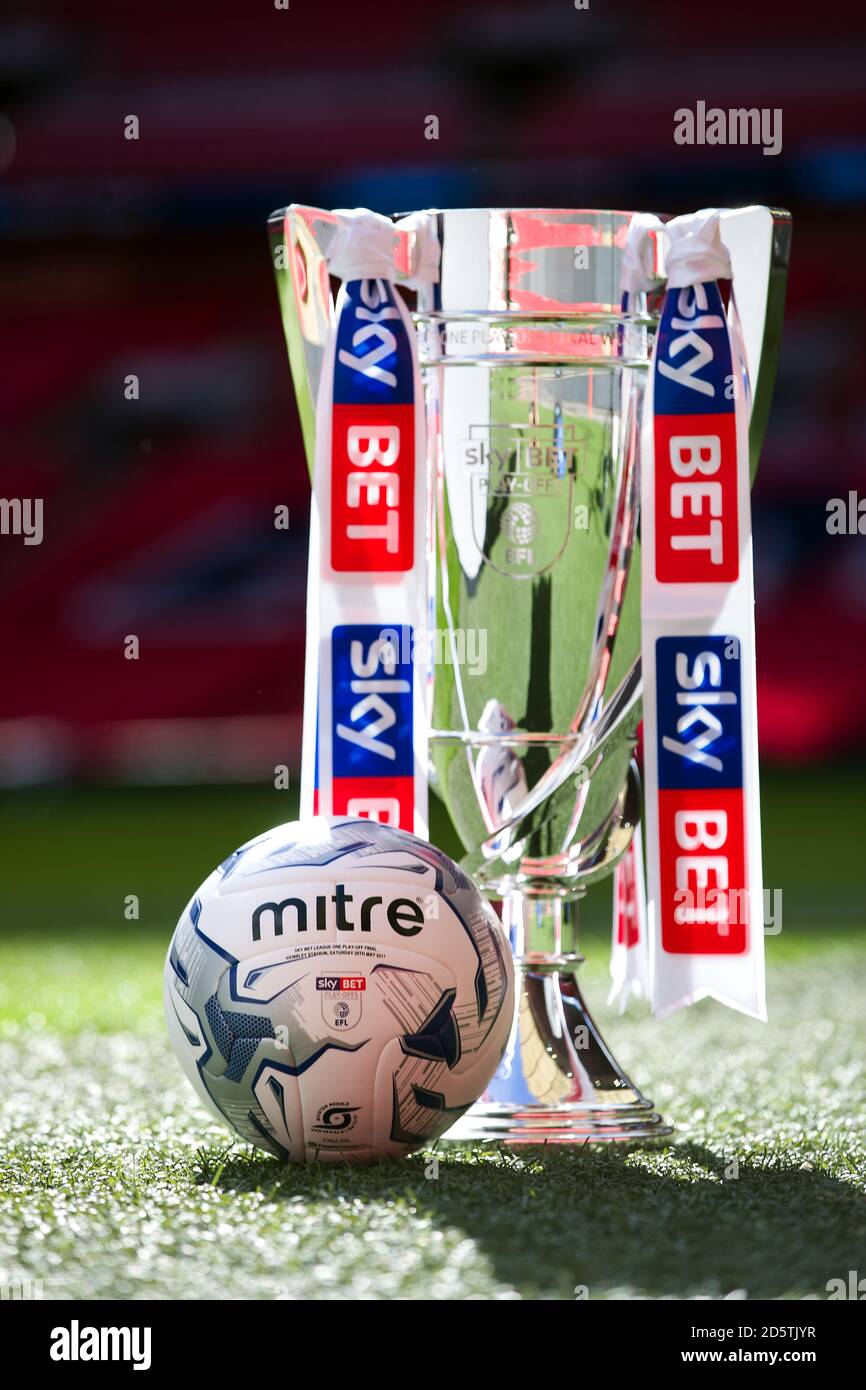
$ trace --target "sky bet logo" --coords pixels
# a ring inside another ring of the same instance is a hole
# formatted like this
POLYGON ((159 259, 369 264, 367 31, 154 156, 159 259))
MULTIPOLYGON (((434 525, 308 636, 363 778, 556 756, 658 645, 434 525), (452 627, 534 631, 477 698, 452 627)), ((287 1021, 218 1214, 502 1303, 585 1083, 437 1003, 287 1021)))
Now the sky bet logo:
POLYGON ((659 834, 661 857, 662 948, 671 953, 708 954, 739 954, 747 949, 748 912, 738 907, 745 899, 745 815, 743 789, 742 728, 739 646, 731 636, 661 637, 656 644, 657 684, 657 745, 659 780, 659 834))
POLYGON ((394 286, 385 280, 351 280, 346 286, 346 299, 338 322, 333 397, 331 507, 331 565, 336 572, 407 572, 413 565, 414 474, 414 381, 412 357, 407 331, 396 305, 394 286))
POLYGON ((735 402, 727 384, 733 381, 730 346, 721 295, 715 282, 683 289, 666 297, 659 334, 654 382, 655 506, 656 580, 667 583, 733 582, 739 575, 739 552, 735 402))
POLYGON ((412 628, 408 628, 408 641, 404 650, 388 637, 387 624, 338 625, 332 632, 333 814, 365 815, 392 825, 412 826, 414 796, 412 628))

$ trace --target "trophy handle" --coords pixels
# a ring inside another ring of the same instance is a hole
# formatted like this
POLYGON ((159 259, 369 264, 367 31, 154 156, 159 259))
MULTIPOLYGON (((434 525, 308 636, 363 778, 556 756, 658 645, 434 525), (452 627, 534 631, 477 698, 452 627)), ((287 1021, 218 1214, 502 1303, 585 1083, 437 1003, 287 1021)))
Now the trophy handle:
POLYGON ((723 212, 721 216, 723 240, 731 258, 737 307, 741 323, 751 388, 752 403, 749 428, 749 448, 752 483, 755 476, 768 419, 776 375, 791 245, 792 220, 789 212, 758 205, 723 212))
POLYGON ((332 212, 299 204, 271 213, 268 230, 284 329, 309 471, 312 478, 315 451, 316 405, 326 342, 334 324, 334 304, 328 272, 328 255, 338 228, 338 219, 332 212))
MULTIPOLYGON (((268 231, 292 376, 296 394, 309 472, 312 477, 315 454, 316 408, 326 343, 335 323, 335 309, 329 274, 329 258, 342 224, 340 213, 304 205, 294 204, 270 214, 268 231)), ((394 226, 395 277, 398 283, 411 280, 419 268, 420 249, 417 229, 403 229, 394 226)))

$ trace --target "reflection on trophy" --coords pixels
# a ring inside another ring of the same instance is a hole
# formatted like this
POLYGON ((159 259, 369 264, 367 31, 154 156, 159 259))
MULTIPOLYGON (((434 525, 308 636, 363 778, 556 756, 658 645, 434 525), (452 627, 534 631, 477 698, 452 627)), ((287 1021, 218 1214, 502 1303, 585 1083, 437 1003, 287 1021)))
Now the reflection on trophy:
MULTIPOLYGON (((630 847, 641 813, 641 785, 634 753, 641 708, 639 513, 641 408, 665 272, 663 239, 650 240, 658 285, 622 299, 623 258, 633 214, 603 211, 463 209, 417 215, 413 229, 395 234, 396 278, 411 281, 421 233, 438 245, 438 275, 418 282, 414 318, 424 390, 429 488, 428 545, 436 631, 444 634, 443 658, 431 666, 429 701, 430 783, 445 805, 466 851, 463 866, 489 898, 500 903, 520 981, 511 1037, 499 1071, 484 1096, 451 1130, 448 1137, 530 1143, 646 1139, 670 1133, 651 1104, 618 1066, 587 1009, 577 980, 579 902, 594 883, 611 874, 630 847), (485 663, 466 662, 467 634, 484 634, 485 663)), ((327 268, 340 216, 293 206, 270 219, 284 316, 308 454, 314 452, 317 390, 332 309, 327 268)), ((772 390, 790 230, 788 215, 755 207, 722 214, 723 235, 732 261, 751 390, 750 455, 755 466, 772 390)))

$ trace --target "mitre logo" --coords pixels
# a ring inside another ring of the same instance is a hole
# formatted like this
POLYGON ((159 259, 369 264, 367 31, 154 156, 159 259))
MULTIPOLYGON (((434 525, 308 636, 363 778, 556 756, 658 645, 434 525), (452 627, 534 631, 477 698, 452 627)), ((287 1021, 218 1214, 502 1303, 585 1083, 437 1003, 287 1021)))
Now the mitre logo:
MULTIPOLYGON (((426 918, 422 906, 411 898, 394 898, 386 904, 382 896, 367 896, 360 900, 347 891, 344 883, 333 884, 333 893, 317 895, 312 901, 297 896, 264 902, 253 910, 251 924, 253 942, 262 940, 263 930, 278 938, 283 936, 286 925, 297 933, 326 932, 333 926, 337 932, 369 933, 385 924, 401 937, 416 936, 421 930, 426 918)), ((336 988, 356 992, 357 980, 354 986, 339 984, 336 988)))

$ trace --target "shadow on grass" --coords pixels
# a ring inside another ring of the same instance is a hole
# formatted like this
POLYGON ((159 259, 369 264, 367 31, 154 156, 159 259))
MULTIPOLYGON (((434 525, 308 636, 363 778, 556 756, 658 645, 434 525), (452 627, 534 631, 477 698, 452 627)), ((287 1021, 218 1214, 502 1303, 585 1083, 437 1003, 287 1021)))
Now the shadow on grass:
POLYGON ((816 1171, 740 1162, 737 1179, 724 1176, 730 1158, 690 1143, 641 1154, 640 1150, 536 1150, 511 1157, 505 1150, 490 1154, 464 1146, 445 1146, 437 1150, 438 1176, 433 1177, 429 1154, 368 1168, 316 1165, 278 1167, 266 1159, 230 1157, 219 1172, 202 1177, 230 1190, 258 1188, 274 1201, 302 1196, 313 1205, 361 1199, 374 1204, 399 1202, 443 1228, 462 1229, 488 1258, 495 1280, 534 1297, 574 1298, 576 1286, 585 1286, 590 1298, 619 1288, 650 1297, 722 1296, 740 1289, 751 1299, 827 1297, 827 1281, 866 1267, 866 1198, 853 1186, 816 1171))

